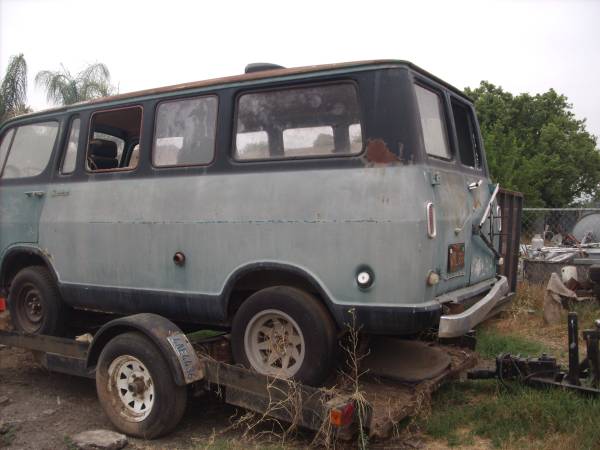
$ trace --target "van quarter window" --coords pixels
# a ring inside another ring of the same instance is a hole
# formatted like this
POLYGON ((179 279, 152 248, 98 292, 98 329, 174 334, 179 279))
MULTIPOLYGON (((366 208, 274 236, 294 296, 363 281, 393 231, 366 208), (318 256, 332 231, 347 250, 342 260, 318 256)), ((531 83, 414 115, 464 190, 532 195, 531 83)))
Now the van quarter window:
POLYGON ((58 122, 53 121, 21 126, 17 129, 5 163, 2 175, 3 179, 23 178, 36 176, 42 173, 48 164, 56 138, 58 129, 58 122))
POLYGON ((426 152, 431 156, 449 159, 450 155, 447 132, 445 125, 443 103, 441 96, 434 92, 419 85, 415 85, 416 92, 423 135, 426 152))
POLYGON ((69 174, 73 172, 75 168, 79 138, 80 128, 80 118, 76 118, 71 121, 71 126, 69 135, 69 139, 66 146, 65 153, 61 169, 61 174, 69 174))
POLYGON ((216 96, 203 97, 163 102, 157 107, 155 133, 153 151, 153 165, 158 166, 205 165, 213 160, 215 149, 215 141, 218 100, 216 96))
POLYGON ((90 137, 87 149, 86 166, 87 170, 92 172, 101 171, 126 170, 135 169, 138 160, 129 157, 140 140, 142 117, 142 108, 137 106, 95 113, 91 118, 90 137))
POLYGON ((355 85, 348 83, 314 87, 285 89, 265 92, 250 93, 241 95, 238 102, 237 119, 237 127, 235 139, 235 158, 239 160, 273 159, 345 155, 354 155, 360 153, 363 147, 358 97, 355 85))
POLYGON ((468 107, 452 99, 452 108, 456 130, 460 157, 462 164, 466 166, 477 168, 481 167, 481 155, 477 139, 472 113, 468 107))

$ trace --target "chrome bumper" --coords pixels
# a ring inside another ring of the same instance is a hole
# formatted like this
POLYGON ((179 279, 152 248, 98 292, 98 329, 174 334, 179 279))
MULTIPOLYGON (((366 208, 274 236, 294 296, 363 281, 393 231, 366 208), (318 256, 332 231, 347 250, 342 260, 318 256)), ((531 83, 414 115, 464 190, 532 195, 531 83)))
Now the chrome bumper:
POLYGON ((509 287, 507 278, 503 276, 499 276, 497 281, 495 282, 490 290, 483 298, 468 309, 461 313, 453 315, 447 315, 441 316, 439 326, 439 337, 444 338, 448 338, 457 337, 463 335, 472 329, 478 324, 487 318, 489 314, 503 299, 509 292, 509 287))

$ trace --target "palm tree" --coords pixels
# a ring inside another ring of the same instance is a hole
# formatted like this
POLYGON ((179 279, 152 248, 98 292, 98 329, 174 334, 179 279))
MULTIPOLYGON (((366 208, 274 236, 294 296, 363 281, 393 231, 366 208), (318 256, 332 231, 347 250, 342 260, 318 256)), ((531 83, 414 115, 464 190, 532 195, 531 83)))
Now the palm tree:
POLYGON ((110 74, 107 66, 101 63, 96 63, 90 65, 74 76, 61 64, 61 71, 50 71, 46 70, 37 73, 35 80, 36 84, 43 86, 46 91, 48 101, 63 105, 67 105, 95 98, 111 95, 117 91, 110 83, 110 74))
POLYGON ((10 58, 5 75, 0 84, 0 122, 15 116, 32 111, 26 104, 27 90, 27 65, 23 53, 10 58))

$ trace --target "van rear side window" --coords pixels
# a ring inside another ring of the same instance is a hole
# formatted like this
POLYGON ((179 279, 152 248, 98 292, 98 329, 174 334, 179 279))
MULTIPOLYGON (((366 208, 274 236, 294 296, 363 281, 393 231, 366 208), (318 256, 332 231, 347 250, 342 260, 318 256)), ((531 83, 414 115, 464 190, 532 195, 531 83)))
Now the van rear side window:
POLYGON ((58 129, 58 122, 52 121, 26 125, 17 128, 5 162, 2 174, 3 179, 23 178, 36 176, 40 174, 44 171, 48 164, 57 135, 58 129))
POLYGON ((210 96, 197 98, 168 101, 159 104, 156 115, 156 125, 153 152, 153 162, 155 166, 177 166, 204 165, 210 163, 214 158, 218 100, 216 96, 210 96))
POLYGON ((347 155, 354 155, 360 153, 363 147, 358 96, 355 86, 349 83, 301 88, 292 88, 244 94, 239 97, 237 108, 237 126, 235 140, 235 159, 242 160, 273 159, 347 155))
POLYGON ((426 153, 432 156, 446 159, 450 159, 450 154, 447 131, 444 118, 445 118, 442 97, 436 93, 419 85, 415 85, 417 99, 426 153))

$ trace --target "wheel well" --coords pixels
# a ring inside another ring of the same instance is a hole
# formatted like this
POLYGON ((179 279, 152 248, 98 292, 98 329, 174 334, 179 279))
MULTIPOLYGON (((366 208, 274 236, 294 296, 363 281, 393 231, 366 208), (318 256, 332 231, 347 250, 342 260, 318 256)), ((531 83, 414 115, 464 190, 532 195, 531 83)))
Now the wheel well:
MULTIPOLYGON (((8 255, 3 262, 2 267, 2 272, 0 275, 0 290, 8 290, 9 286, 16 275, 21 269, 32 266, 42 266, 49 268, 46 260, 38 254, 32 251, 23 250, 23 251, 14 252, 8 255)), ((55 274, 51 271, 53 275, 55 274)))
POLYGON ((265 288, 275 286, 288 286, 300 289, 311 294, 324 304, 330 312, 325 294, 315 281, 310 280, 308 276, 304 274, 290 270, 269 268, 258 268, 244 273, 235 280, 231 287, 228 299, 227 316, 230 320, 235 314, 243 302, 254 293, 265 288))

